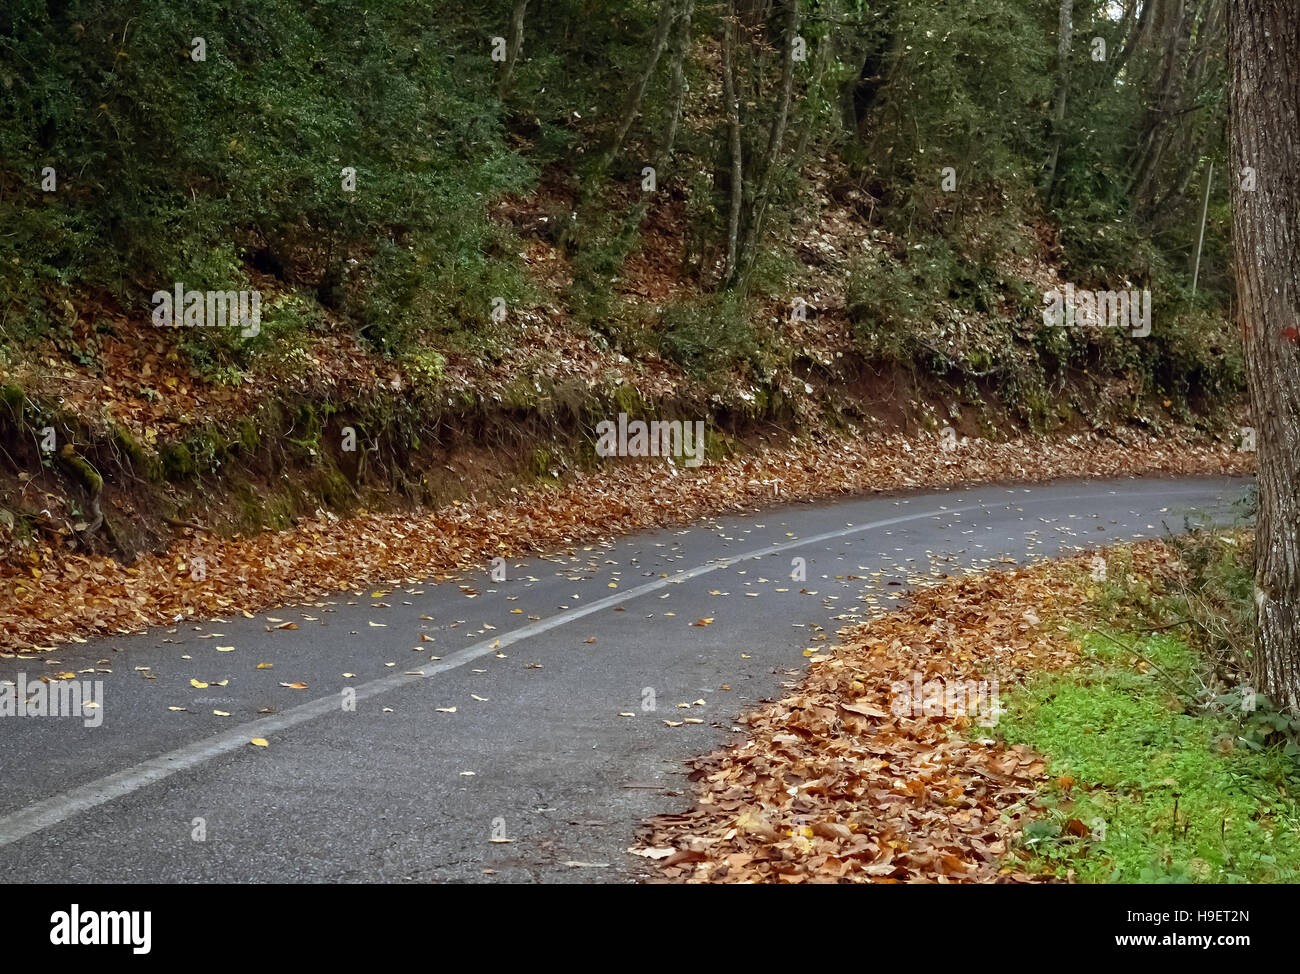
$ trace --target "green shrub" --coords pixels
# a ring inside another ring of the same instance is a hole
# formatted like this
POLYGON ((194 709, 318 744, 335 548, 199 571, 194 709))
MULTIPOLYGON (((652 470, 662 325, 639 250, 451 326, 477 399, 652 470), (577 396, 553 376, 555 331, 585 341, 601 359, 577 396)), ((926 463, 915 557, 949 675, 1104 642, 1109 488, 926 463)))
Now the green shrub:
POLYGON ((743 363, 756 362, 759 352, 759 342, 743 301, 735 294, 726 293, 696 301, 686 301, 666 306, 660 317, 660 347, 665 356, 677 362, 694 375, 703 377, 716 370, 743 363))

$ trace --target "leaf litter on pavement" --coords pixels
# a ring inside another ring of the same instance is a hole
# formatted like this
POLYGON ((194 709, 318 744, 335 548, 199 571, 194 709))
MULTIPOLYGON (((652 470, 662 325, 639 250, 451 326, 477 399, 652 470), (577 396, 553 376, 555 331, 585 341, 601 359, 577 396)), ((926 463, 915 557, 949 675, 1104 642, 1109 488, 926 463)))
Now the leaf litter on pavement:
MULTIPOLYGON (((938 680, 944 685, 997 679, 1002 692, 1021 681, 1028 671, 1069 667, 1082 653, 1063 620, 1079 618, 1088 600, 1080 582, 1089 562, 1076 556, 922 584, 905 604, 840 633, 842 642, 812 657, 806 676, 792 693, 739 719, 746 739, 690 762, 696 805, 691 811, 658 815, 644 825, 631 852, 651 862, 661 881, 695 883, 727 882, 1043 882, 1008 865, 1011 844, 1031 815, 1026 805, 1047 778, 1045 758, 1022 747, 1008 747, 990 737, 970 714, 918 715, 897 705, 901 689, 938 680)), ((1148 560, 1170 557, 1157 541, 1134 546, 1148 560)))

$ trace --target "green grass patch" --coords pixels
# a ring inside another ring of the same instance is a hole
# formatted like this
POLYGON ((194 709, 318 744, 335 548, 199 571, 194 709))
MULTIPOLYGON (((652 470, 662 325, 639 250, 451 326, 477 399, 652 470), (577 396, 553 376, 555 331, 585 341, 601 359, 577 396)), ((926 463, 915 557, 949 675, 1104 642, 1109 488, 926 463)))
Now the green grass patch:
POLYGON ((1010 744, 1023 744, 1047 756, 1054 783, 1032 803, 1040 815, 1024 830, 1021 868, 1073 876, 1084 882, 1150 883, 1167 882, 1240 883, 1300 881, 1300 766, 1269 730, 1279 719, 1260 696, 1257 711, 1244 713, 1221 697, 1208 708, 1194 702, 1201 656, 1177 636, 1084 635, 1085 662, 1068 672, 1042 675, 1022 690, 1006 694, 997 733, 1010 744))

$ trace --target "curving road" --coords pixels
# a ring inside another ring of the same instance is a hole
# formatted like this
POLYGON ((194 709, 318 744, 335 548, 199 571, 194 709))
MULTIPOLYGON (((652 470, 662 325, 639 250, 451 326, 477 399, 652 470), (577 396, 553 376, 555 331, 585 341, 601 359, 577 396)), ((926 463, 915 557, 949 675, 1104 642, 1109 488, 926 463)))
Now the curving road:
POLYGON ((779 691, 804 665, 803 649, 833 642, 836 630, 890 606, 913 577, 1182 530, 1186 515, 1231 520, 1247 481, 1218 479, 1092 481, 1029 487, 986 487, 788 507, 648 533, 507 564, 505 582, 483 574, 453 582, 392 588, 383 584, 314 604, 63 648, 45 659, 0 660, 0 682, 71 670, 105 685, 96 727, 74 717, 0 718, 0 872, 11 882, 611 882, 638 878, 646 866, 625 851, 640 820, 689 803, 684 761, 727 741, 735 714, 779 691), (790 581, 795 558, 806 561, 806 582, 790 581))

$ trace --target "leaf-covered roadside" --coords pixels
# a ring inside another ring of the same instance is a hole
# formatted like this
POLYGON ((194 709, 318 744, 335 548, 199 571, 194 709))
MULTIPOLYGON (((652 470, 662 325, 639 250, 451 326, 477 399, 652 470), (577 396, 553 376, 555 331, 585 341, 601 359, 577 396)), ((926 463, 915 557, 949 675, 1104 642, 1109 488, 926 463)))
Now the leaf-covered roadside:
POLYGON ((1047 563, 949 580, 918 590, 905 606, 842 633, 843 643, 812 659, 807 677, 794 693, 741 718, 747 738, 736 746, 694 761, 697 807, 688 813, 659 816, 648 823, 634 852, 658 862, 664 879, 682 882, 957 882, 1034 881, 1037 877, 1004 868, 1011 841, 1031 817, 1026 806, 1046 778, 1045 758, 1023 747, 1007 747, 980 733, 971 717, 915 717, 891 712, 896 682, 998 679, 1004 687, 1026 670, 1072 665, 1079 650, 1057 618, 1083 599, 1065 561, 1047 563))
POLYGON ((662 880, 679 882, 967 882, 1158 879, 1275 881, 1295 873, 1288 828, 1300 810, 1294 796, 1297 769, 1279 746, 1263 751, 1221 706, 1222 680, 1164 631, 1153 639, 1182 647, 1174 656, 1095 634, 1158 605, 1167 610, 1199 575, 1192 548, 1151 540, 1121 550, 1116 579, 1097 583, 1097 561, 1082 556, 940 582, 916 591, 906 605, 841 633, 842 643, 814 658, 806 678, 792 694, 741 718, 746 740, 693 762, 697 805, 689 813, 660 815, 645 825, 632 852, 657 862, 662 880), (924 681, 998 679, 1005 713, 994 730, 984 731, 967 716, 913 716, 893 711, 899 683, 910 684, 915 674, 924 681), (1176 671, 1191 683, 1194 670, 1210 682, 1174 701, 1163 681, 1176 671), (1112 598, 1116 585, 1139 593, 1121 611, 1112 598), (1110 837, 1095 834, 1097 820, 1110 822, 1110 837))
POLYGON ((968 441, 947 452, 938 440, 907 440, 900 436, 816 443, 791 441, 750 455, 711 462, 692 472, 666 464, 615 463, 598 471, 580 473, 560 485, 517 492, 508 502, 472 501, 425 515, 365 514, 343 520, 325 513, 284 532, 220 539, 191 530, 164 555, 144 555, 131 565, 48 546, 17 560, 0 561, 0 626, 6 651, 37 650, 59 642, 131 632, 153 624, 260 609, 384 580, 404 582, 485 566, 492 557, 554 550, 620 533, 778 502, 913 487, 943 487, 982 482, 1032 482, 1068 477, 1155 473, 1202 474, 1246 471, 1252 456, 1227 449, 1144 438, 1124 444, 1083 434, 1055 440, 968 441), (203 572, 194 572, 195 559, 202 559, 203 572))

